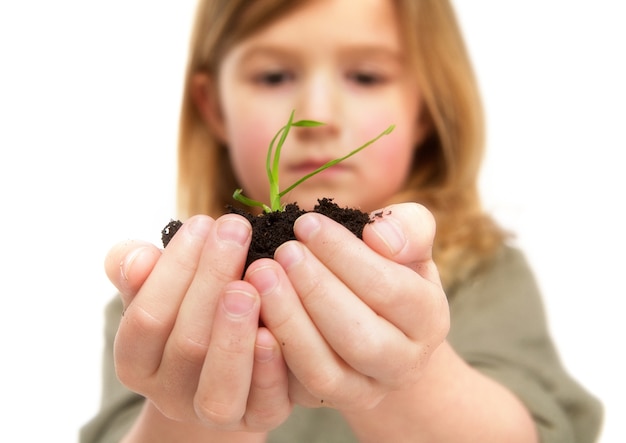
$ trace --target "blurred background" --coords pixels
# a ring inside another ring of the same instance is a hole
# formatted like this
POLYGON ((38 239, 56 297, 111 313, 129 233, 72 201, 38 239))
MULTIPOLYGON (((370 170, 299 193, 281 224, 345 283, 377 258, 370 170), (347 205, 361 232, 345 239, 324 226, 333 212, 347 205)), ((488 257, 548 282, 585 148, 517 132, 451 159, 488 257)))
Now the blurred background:
MULTIPOLYGON (((35 1, 0 3, 0 210, 4 221, 0 263, 4 315, 0 327, 4 363, 0 366, 4 407, 0 441, 75 441, 78 428, 96 412, 99 400, 103 309, 115 292, 103 273, 103 259, 111 244, 132 237, 159 243, 159 231, 174 213, 175 150, 179 104, 188 37, 195 1, 35 1)), ((543 291, 551 328, 565 364, 572 374, 603 401, 607 412, 601 443, 626 442, 626 431, 621 424, 626 386, 622 343, 626 330, 619 308, 626 293, 623 282, 626 216, 622 206, 626 181, 622 159, 626 148, 625 103, 626 4, 612 0, 589 2, 561 0, 454 0, 483 93, 488 123, 488 148, 481 184, 487 209, 517 235, 517 242, 527 254, 543 291)))

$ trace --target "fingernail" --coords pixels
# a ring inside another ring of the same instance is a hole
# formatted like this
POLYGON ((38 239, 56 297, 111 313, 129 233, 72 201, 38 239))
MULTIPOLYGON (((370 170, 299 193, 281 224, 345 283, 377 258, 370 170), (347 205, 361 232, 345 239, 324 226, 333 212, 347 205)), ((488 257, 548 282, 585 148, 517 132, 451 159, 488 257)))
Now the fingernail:
POLYGON ((274 357, 274 349, 270 347, 266 347, 258 345, 256 345, 254 355, 255 360, 262 363, 271 361, 274 357))
POLYGON ((212 220, 207 217, 194 217, 184 224, 188 226, 188 230, 191 235, 198 237, 205 237, 210 229, 212 220))
POLYGON ((392 256, 400 252, 404 247, 407 240, 401 227, 395 219, 388 217, 381 219, 376 219, 372 225, 372 229, 376 234, 387 246, 392 256))
POLYGON ((309 240, 320 228, 321 224, 319 219, 319 215, 313 213, 309 213, 299 217, 296 221, 294 225, 294 230, 297 234, 299 239, 303 241, 309 240))
POLYGON ((129 276, 133 265, 137 260, 145 251, 149 249, 146 245, 145 247, 140 247, 134 250, 125 256, 123 260, 121 261, 120 266, 121 275, 124 282, 128 282, 129 276))
POLYGON ((240 246, 245 245, 251 234, 250 226, 244 220, 237 218, 227 218, 218 220, 217 234, 219 238, 225 241, 234 243, 240 246))
POLYGON ((261 296, 267 295, 274 290, 278 283, 278 276, 276 272, 272 267, 268 266, 264 266, 258 268, 248 275, 248 280, 257 290, 261 296))
POLYGON ((251 312, 256 302, 255 296, 247 292, 239 290, 231 290, 224 293, 223 304, 226 311, 229 316, 236 318, 244 317, 251 312))
POLYGON ((278 247, 275 253, 275 258, 281 265, 284 269, 288 269, 295 264, 301 261, 304 257, 303 245, 296 241, 290 241, 285 243, 278 247))

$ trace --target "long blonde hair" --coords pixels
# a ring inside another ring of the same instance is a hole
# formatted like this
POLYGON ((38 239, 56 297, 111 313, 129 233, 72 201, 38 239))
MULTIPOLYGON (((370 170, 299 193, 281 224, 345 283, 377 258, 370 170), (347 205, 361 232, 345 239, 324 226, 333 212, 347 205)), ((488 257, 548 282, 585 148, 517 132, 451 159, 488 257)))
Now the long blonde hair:
MULTIPOLYGON (((484 148, 484 119, 477 84, 464 42, 453 9, 448 0, 395 0, 399 20, 410 57, 411 66, 422 91, 426 113, 432 130, 416 152, 411 174, 403 190, 389 202, 415 201, 425 205, 434 215, 438 225, 433 253, 444 284, 448 289, 488 261, 504 242, 505 234, 482 209, 478 189, 478 176, 484 148)), ((181 114, 179 138, 177 203, 180 217, 185 218, 198 212, 216 216, 221 215, 228 204, 235 204, 231 194, 238 185, 225 148, 207 128, 192 98, 192 77, 199 72, 207 72, 214 77, 222 57, 233 45, 270 23, 282 14, 301 5, 303 0, 199 0, 191 39, 181 114)))

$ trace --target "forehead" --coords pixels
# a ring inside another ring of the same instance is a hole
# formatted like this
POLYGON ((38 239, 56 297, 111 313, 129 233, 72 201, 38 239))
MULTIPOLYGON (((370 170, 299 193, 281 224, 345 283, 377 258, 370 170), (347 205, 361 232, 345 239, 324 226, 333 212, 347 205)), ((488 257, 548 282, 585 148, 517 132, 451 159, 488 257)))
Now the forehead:
POLYGON ((340 45, 376 48, 386 48, 390 50, 400 51, 402 46, 396 8, 393 0, 310 0, 272 21, 267 25, 243 40, 237 46, 246 46, 258 44, 275 45, 305 49, 313 49, 340 45))

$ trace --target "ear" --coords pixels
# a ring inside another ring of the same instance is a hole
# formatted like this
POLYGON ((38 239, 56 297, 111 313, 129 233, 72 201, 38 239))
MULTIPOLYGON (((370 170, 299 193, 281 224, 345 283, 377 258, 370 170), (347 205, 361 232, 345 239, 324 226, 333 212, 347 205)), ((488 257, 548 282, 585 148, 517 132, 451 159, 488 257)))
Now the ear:
POLYGON ((210 130, 222 143, 226 144, 227 140, 227 133, 223 115, 220 109, 216 83, 212 77, 205 73, 200 72, 194 74, 191 80, 191 98, 203 120, 210 130))

